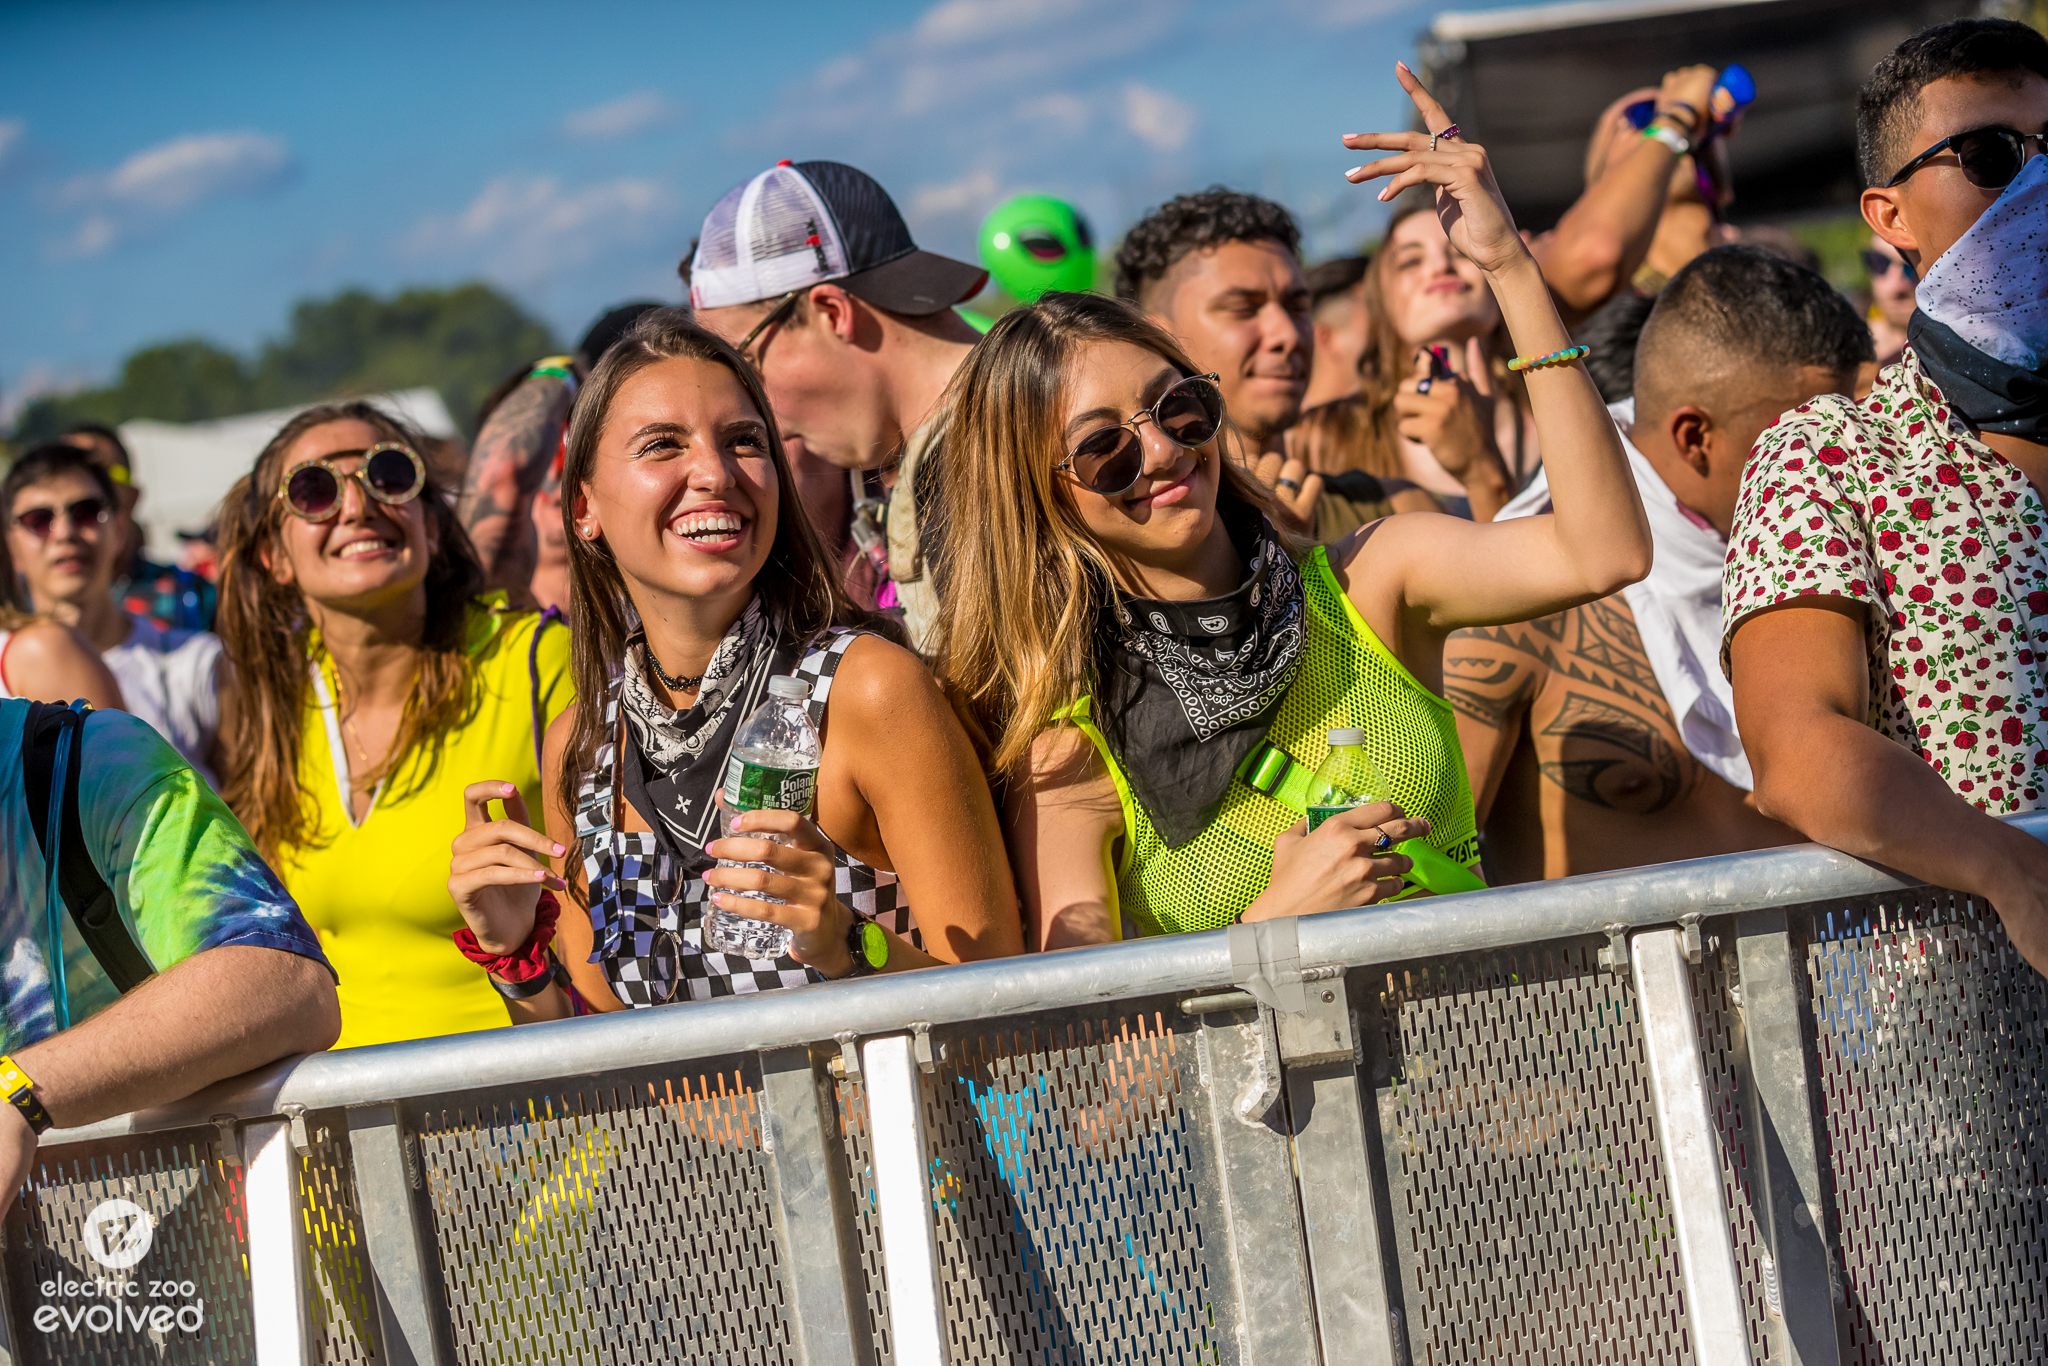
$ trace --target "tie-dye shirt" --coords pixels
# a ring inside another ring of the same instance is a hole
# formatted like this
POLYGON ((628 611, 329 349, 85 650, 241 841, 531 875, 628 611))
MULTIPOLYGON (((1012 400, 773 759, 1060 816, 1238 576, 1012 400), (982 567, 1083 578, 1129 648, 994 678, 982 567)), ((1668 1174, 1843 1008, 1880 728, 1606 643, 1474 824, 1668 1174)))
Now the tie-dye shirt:
MULTIPOLYGON (((326 962, 315 936, 232 812, 166 741, 145 723, 125 712, 93 712, 86 727, 78 797, 80 822, 88 852, 110 887, 131 934, 159 971, 205 950, 228 945, 266 946, 326 962)), ((61 1029, 56 972, 63 974, 69 1023, 77 1024, 117 1000, 119 993, 85 946, 59 897, 57 903, 26 805, 22 741, 30 703, 0 699, 0 994, 0 1052, 14 1052, 61 1029)))

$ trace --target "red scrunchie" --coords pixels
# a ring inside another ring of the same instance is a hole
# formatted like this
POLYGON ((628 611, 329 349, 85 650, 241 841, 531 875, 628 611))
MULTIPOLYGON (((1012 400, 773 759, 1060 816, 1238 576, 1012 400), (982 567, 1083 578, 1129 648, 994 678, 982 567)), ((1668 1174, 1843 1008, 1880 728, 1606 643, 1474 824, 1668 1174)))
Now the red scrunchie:
POLYGON ((509 983, 526 983, 552 971, 548 953, 561 907, 553 892, 543 889, 536 906, 534 924, 527 940, 511 955, 496 955, 481 949, 473 932, 466 925, 454 931, 452 937, 459 951, 471 961, 485 967, 489 974, 509 983))

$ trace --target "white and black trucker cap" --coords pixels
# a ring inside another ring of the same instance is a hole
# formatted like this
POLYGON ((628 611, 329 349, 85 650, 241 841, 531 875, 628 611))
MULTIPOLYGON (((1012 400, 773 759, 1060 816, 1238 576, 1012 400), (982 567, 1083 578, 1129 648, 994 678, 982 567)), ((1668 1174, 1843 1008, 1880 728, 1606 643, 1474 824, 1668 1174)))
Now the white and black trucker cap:
POLYGON ((917 248, 895 203, 875 180, 851 166, 831 161, 792 162, 785 160, 729 191, 708 213, 690 269, 691 308, 701 310, 766 300, 816 284, 835 281, 857 297, 892 312, 915 316, 934 314, 980 293, 988 274, 982 268, 917 248))

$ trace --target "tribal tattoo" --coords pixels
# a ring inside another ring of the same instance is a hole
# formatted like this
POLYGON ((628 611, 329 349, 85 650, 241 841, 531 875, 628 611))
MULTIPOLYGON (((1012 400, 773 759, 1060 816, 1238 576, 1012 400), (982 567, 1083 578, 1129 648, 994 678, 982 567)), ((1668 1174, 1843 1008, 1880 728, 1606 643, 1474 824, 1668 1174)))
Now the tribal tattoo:
POLYGON ((1602 808, 1648 814, 1663 810, 1686 795, 1699 779, 1699 769, 1673 740, 1677 726, 1650 667, 1632 614, 1617 596, 1529 622, 1456 631, 1446 644, 1444 694, 1467 723, 1466 740, 1476 788, 1492 786, 1519 737, 1523 720, 1533 709, 1542 725, 1533 737, 1542 776, 1572 796, 1602 808))
POLYGON ((546 478, 574 397, 567 383, 553 376, 530 376, 496 407, 478 434, 458 504, 458 516, 469 533, 492 587, 527 591, 538 559, 538 546, 530 514, 532 499, 546 478))

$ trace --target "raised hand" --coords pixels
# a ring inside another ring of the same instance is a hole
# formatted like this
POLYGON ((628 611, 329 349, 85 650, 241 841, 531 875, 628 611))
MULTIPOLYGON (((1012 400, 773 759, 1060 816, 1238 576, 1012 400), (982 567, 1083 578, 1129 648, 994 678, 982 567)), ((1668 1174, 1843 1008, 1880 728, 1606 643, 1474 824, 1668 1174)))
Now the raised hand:
POLYGON ((1409 188, 1424 184, 1436 185, 1436 212, 1452 244, 1489 274, 1501 272, 1529 255, 1498 188, 1484 148, 1455 136, 1445 140, 1444 133, 1456 126, 1405 63, 1396 62, 1396 77, 1422 116, 1429 133, 1397 132, 1344 135, 1343 144, 1355 150, 1378 150, 1398 153, 1347 171, 1346 178, 1356 184, 1388 177, 1377 198, 1386 202, 1409 188))
POLYGON ((792 931, 791 956, 830 977, 844 977, 853 967, 846 943, 854 914, 836 897, 834 861, 827 841, 809 819, 796 812, 762 808, 738 816, 734 835, 709 843, 704 851, 717 859, 768 865, 772 871, 745 867, 713 867, 703 874, 716 904, 729 913, 783 925, 792 931), (777 898, 779 902, 739 896, 737 892, 757 892, 777 898), (773 835, 776 839, 743 837, 773 835))
POLYGON ((566 893, 567 883, 542 861, 563 856, 564 847, 531 827, 523 801, 514 783, 495 780, 471 783, 464 788, 465 828, 452 843, 449 891, 481 949, 504 956, 517 952, 532 932, 536 905, 543 889, 566 893), (507 818, 492 821, 487 808, 493 800, 503 801, 507 818))

